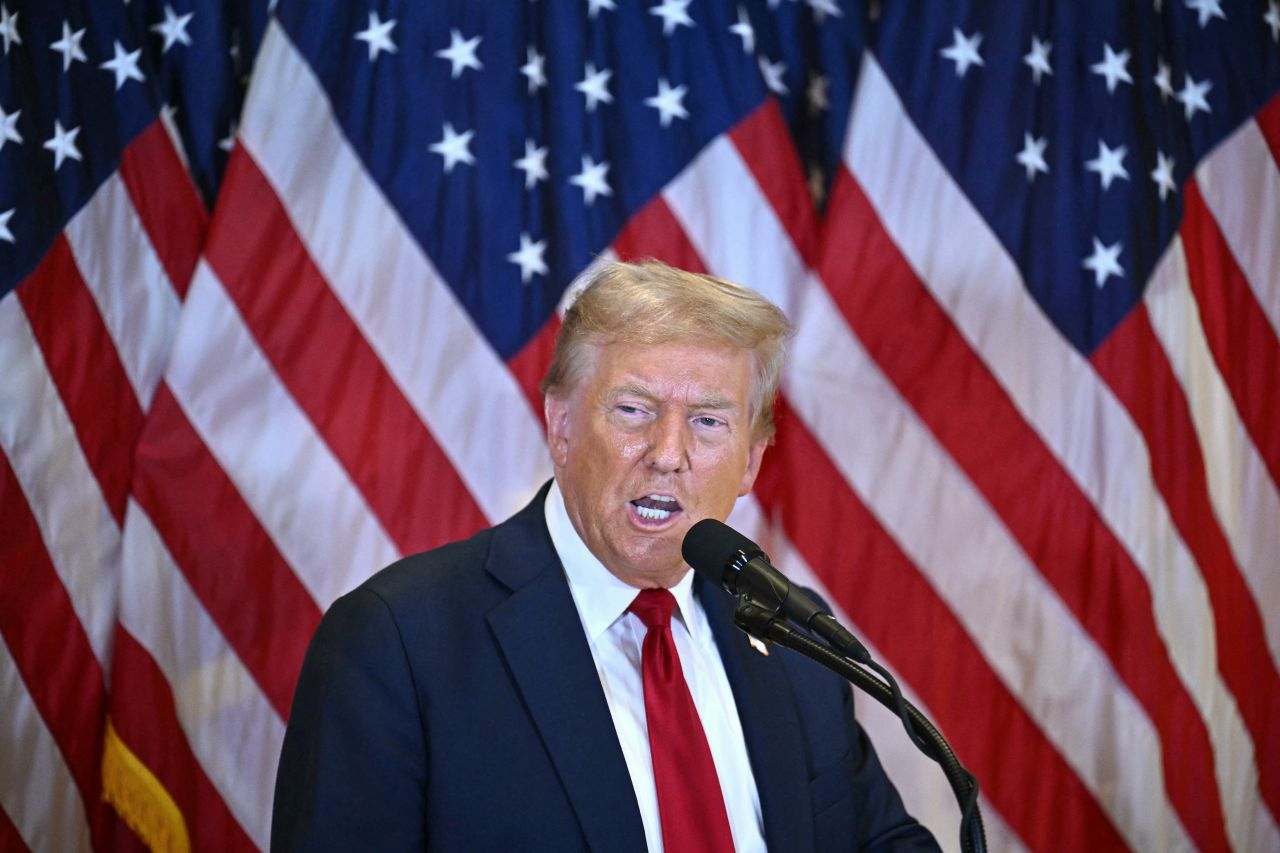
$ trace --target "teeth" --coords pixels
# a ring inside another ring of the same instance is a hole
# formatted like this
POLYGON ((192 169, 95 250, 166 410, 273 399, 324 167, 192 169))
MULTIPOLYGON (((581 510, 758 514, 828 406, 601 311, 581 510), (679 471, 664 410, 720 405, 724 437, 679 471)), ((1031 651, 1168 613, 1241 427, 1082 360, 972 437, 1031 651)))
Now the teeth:
POLYGON ((641 517, 650 520, 664 520, 668 518, 672 515, 671 511, 645 507, 641 506, 637 506, 636 508, 641 517))
POLYGON ((675 498, 670 496, 654 494, 651 494, 646 497, 652 500, 666 502, 675 502, 675 498))

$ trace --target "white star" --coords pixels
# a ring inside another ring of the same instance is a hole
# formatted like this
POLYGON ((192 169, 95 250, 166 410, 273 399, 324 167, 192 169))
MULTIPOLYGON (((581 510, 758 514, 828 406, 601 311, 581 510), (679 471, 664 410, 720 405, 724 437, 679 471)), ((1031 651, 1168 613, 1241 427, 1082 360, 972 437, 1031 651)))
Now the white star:
POLYGON ((1132 84, 1133 80, 1126 67, 1130 57, 1130 53, 1127 49, 1116 54, 1109 44, 1104 44, 1104 59, 1092 65, 1091 70, 1095 73, 1105 78, 1108 92, 1113 94, 1119 81, 1132 84))
POLYGON ((607 173, 610 167, 607 161, 596 164, 590 156, 583 155, 581 172, 569 178, 570 183, 579 187, 583 190, 585 203, 590 206, 598 195, 611 196, 612 192, 606 180, 607 173))
POLYGON ((737 7, 738 21, 729 27, 729 31, 740 38, 743 44, 744 53, 750 54, 754 52, 755 36, 753 27, 745 10, 741 5, 737 7))
POLYGON ((659 88, 657 94, 644 100, 645 104, 658 110, 660 115, 660 122, 662 127, 668 127, 673 117, 687 119, 689 115, 682 102, 684 97, 687 93, 687 87, 683 84, 673 88, 665 78, 660 78, 658 84, 659 88))
POLYGON ((181 43, 188 46, 192 43, 191 38, 186 29, 194 15, 192 12, 178 17, 170 5, 166 3, 165 10, 165 21, 151 26, 151 30, 161 35, 163 39, 162 54, 166 53, 175 43, 181 43))
POLYGON ((835 4, 832 0, 808 0, 808 5, 813 9, 815 19, 819 24, 829 15, 833 17, 843 17, 843 13, 835 4))
POLYGON ((456 29, 451 29, 451 41, 448 48, 437 51, 435 55, 448 60, 451 64, 451 76, 456 80, 466 68, 479 70, 483 67, 476 54, 477 49, 481 41, 482 36, 476 36, 470 39, 463 39, 460 32, 456 29))
POLYGON ((1173 91, 1171 77, 1171 70, 1169 64, 1162 59, 1157 62, 1157 72, 1153 78, 1153 82, 1161 93, 1162 102, 1167 101, 1168 97, 1174 95, 1173 91))
POLYGON ((1049 55, 1053 47, 1048 41, 1042 42, 1038 37, 1033 36, 1030 51, 1023 57, 1023 61, 1032 71, 1034 84, 1039 86, 1043 74, 1052 75, 1053 71, 1049 59, 1049 55))
MULTIPOLYGON (((1263 17, 1265 24, 1266 22, 1271 30, 1274 41, 1280 42, 1280 3, 1275 0, 1270 0, 1268 10, 1263 17)), ((7 40, 6 42, 6 53, 7 51, 7 40)))
POLYGON ((16 123, 22 111, 18 110, 12 113, 6 113, 1 105, 0 108, 0 150, 2 150, 6 142, 11 141, 21 145, 23 139, 16 128, 16 123))
POLYGON ((1197 111, 1210 113, 1211 109, 1206 99, 1206 95, 1212 87, 1212 82, 1206 79, 1198 83, 1189 74, 1184 77, 1184 87, 1175 95, 1176 99, 1184 105, 1185 118, 1189 122, 1197 111))
POLYGON ((1158 186, 1160 198, 1164 200, 1169 192, 1176 192, 1177 188, 1172 172, 1174 165, 1174 159, 1166 156, 1163 152, 1157 151, 1157 166, 1151 173, 1151 177, 1158 186))
POLYGON ((8 226, 9 221, 15 213, 15 209, 10 209, 0 213, 0 239, 13 244, 16 240, 8 226))
POLYGON ((526 140, 524 156, 514 161, 514 166, 525 173, 525 189, 532 189, 539 180, 545 180, 549 177, 546 165, 548 149, 544 147, 537 147, 533 140, 526 140))
POLYGON ((783 96, 787 95, 789 91, 783 79, 786 69, 786 65, 783 61, 771 62, 765 57, 761 56, 758 60, 758 65, 768 89, 778 95, 783 96))
POLYGON ((1226 20, 1226 16, 1222 10, 1220 0, 1186 0, 1186 8, 1198 11, 1198 23, 1201 29, 1205 28, 1208 22, 1215 17, 1226 20))
POLYGON ((132 52, 125 52, 120 42, 117 39, 114 43, 114 56, 111 60, 101 63, 100 68, 114 72, 116 82, 116 91, 120 89, 127 80, 134 80, 142 83, 145 78, 138 66, 142 50, 138 49, 132 52))
POLYGON ((4 5, 0 5, 0 35, 4 42, 4 54, 8 54, 11 44, 23 44, 17 26, 18 17, 20 13, 16 12, 11 14, 4 5))
POLYGON ((669 36, 678 26, 683 25, 692 28, 695 24, 686 10, 692 0, 662 0, 662 4, 650 8, 649 13, 663 18, 663 36, 669 36))
POLYGON ((366 29, 355 34, 354 39, 366 42, 368 47, 368 58, 370 62, 374 61, 381 52, 395 53, 399 50, 392 40, 391 33, 397 22, 394 18, 383 22, 377 12, 371 11, 368 18, 368 25, 366 29))
POLYGON ((520 73, 528 78, 528 94, 534 94, 539 88, 547 86, 547 79, 545 75, 545 56, 538 52, 531 44, 526 50, 526 63, 520 67, 520 73))
POLYGON ((616 6, 614 0, 588 0, 588 14, 590 19, 595 20, 600 10, 612 11, 616 11, 616 6))
POLYGON ((217 146, 225 152, 230 153, 234 147, 237 130, 237 122, 233 119, 230 124, 227 136, 218 141, 217 146))
POLYGON ((941 50, 940 55, 956 63, 956 77, 963 77, 972 65, 984 66, 984 61, 977 50, 984 36, 979 31, 970 37, 966 37, 959 28, 955 27, 953 31, 953 44, 941 50))
POLYGON ((520 236, 520 247, 518 251, 508 254, 505 259, 520 266, 522 283, 527 284, 534 274, 546 275, 549 271, 544 259, 544 255, 547 247, 546 240, 533 242, 527 233, 522 232, 520 236))
POLYGON ((575 89, 583 93, 587 101, 586 105, 588 112, 594 112, 599 102, 612 103, 613 99, 607 88, 609 79, 613 71, 607 68, 597 71, 593 63, 587 62, 584 72, 584 79, 574 85, 575 89))
POLYGON ((811 75, 806 92, 806 97, 811 115, 816 115, 830 108, 828 94, 829 80, 826 76, 816 73, 811 75))
POLYGON ((1110 246, 1104 246, 1098 238, 1093 237, 1093 253, 1083 261, 1082 266, 1094 272, 1096 285, 1100 290, 1109 276, 1123 277, 1124 272, 1118 260, 1122 247, 1119 241, 1110 246))
POLYGON ((443 136, 442 140, 429 146, 429 150, 440 155, 444 158, 444 172, 449 173, 456 164, 461 162, 471 166, 476 162, 469 149, 470 141, 474 135, 474 131, 468 130, 460 134, 456 133, 450 123, 446 122, 443 126, 443 136))
POLYGON ((1129 179, 1129 175, 1123 164, 1123 160, 1127 153, 1127 146, 1121 145, 1113 150, 1100 140, 1098 154, 1096 158, 1086 162, 1086 169, 1099 174, 1103 190, 1107 190, 1115 178, 1129 179))
POLYGON ((59 121, 55 120, 54 136, 42 144, 44 148, 54 153, 55 159, 55 173, 68 157, 77 161, 82 161, 82 157, 75 144, 75 140, 80 130, 79 126, 68 131, 64 131, 59 121))
POLYGON ((1049 173, 1049 168, 1043 156, 1047 145, 1047 138, 1034 139, 1030 133, 1024 133, 1024 145, 1022 149, 1016 156, 1017 162, 1025 168, 1028 182, 1033 182, 1037 172, 1049 173))
POLYGON ((87 58, 80 44, 86 32, 85 28, 72 32, 68 22, 64 20, 62 26, 62 38, 50 45, 51 50, 62 54, 64 72, 68 71, 73 61, 87 62, 87 58))

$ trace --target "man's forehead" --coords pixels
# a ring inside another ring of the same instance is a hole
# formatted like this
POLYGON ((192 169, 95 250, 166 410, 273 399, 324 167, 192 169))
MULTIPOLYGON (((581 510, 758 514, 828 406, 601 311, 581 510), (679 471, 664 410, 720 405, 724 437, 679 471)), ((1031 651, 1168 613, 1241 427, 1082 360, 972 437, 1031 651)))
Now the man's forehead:
POLYGON ((700 408, 713 409, 735 409, 742 408, 746 402, 721 389, 701 389, 682 382, 649 384, 635 377, 607 385, 601 389, 601 395, 610 402, 625 397, 632 397, 655 401, 666 401, 674 396, 678 401, 700 408))

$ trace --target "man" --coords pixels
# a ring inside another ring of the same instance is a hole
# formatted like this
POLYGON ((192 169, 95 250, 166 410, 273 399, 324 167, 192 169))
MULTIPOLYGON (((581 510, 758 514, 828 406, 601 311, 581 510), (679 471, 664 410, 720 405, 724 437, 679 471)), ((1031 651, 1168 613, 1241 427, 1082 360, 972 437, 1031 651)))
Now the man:
POLYGON ((764 654, 732 625, 733 600, 695 579, 680 557, 684 533, 701 518, 723 519, 751 488, 773 431, 772 413, 789 326, 778 308, 737 285, 651 263, 604 265, 566 314, 544 389, 548 440, 555 477, 520 514, 470 539, 400 561, 333 604, 312 641, 297 689, 277 780, 272 843, 274 849, 594 850, 598 851, 936 849, 932 837, 907 814, 853 715, 848 685, 782 648, 764 654))

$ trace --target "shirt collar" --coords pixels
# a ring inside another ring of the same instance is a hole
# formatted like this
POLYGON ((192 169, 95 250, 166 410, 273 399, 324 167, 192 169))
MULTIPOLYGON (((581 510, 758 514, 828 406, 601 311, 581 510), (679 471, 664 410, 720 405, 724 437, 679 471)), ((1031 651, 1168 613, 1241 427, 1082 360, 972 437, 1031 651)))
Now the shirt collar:
MULTIPOLYGON (((639 591, 616 577, 589 549, 573 525, 557 482, 553 481, 544 502, 544 514, 553 545, 563 565, 572 594, 588 638, 593 643, 625 613, 639 591)), ((694 604, 692 585, 694 572, 688 570, 681 580, 670 590, 677 602, 677 613, 695 637, 700 629, 702 613, 694 604)))

